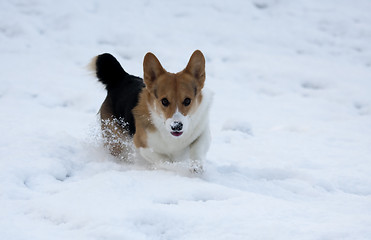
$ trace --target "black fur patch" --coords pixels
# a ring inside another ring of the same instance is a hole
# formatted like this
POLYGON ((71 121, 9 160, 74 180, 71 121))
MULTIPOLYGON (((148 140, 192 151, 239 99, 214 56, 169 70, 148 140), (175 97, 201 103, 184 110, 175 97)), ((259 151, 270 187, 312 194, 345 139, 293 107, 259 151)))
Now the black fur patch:
POLYGON ((96 74, 100 82, 101 82, 106 86, 108 97, 111 101, 112 105, 111 107, 113 115, 121 124, 132 136, 135 132, 135 124, 132 110, 138 103, 139 94, 145 86, 142 78, 131 75, 125 72, 118 61, 111 54, 105 53, 97 57, 96 64, 96 74))

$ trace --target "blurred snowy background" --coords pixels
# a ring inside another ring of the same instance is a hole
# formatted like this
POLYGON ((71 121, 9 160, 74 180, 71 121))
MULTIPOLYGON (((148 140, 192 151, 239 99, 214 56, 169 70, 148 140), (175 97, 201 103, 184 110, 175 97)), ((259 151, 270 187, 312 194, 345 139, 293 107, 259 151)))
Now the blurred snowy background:
POLYGON ((371 0, 336 0, 318 1, 270 0, 228 1, 220 0, 142 1, 2 0, 0 6, 0 239, 80 239, 321 239, 371 239, 371 0), (190 177, 175 171, 153 170, 115 161, 95 140, 97 127, 96 114, 106 94, 104 88, 85 68, 93 56, 105 52, 114 54, 129 73, 142 77, 142 61, 146 51, 154 52, 168 72, 182 71, 194 49, 201 49, 206 57, 207 85, 215 94, 211 115, 213 141, 205 166, 205 175, 198 177, 190 177))

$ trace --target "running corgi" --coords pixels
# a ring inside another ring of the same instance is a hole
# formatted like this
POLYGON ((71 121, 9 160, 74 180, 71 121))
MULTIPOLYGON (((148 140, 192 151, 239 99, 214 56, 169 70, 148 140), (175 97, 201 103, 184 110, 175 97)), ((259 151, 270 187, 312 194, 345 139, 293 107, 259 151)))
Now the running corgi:
POLYGON ((202 171, 201 161, 205 158, 210 144, 209 115, 209 110, 212 100, 212 94, 204 88, 205 76, 205 59, 201 51, 196 50, 192 55, 185 69, 177 73, 170 73, 165 70, 154 54, 148 53, 144 56, 143 67, 144 75, 143 79, 127 74, 117 60, 111 55, 106 53, 98 56, 93 60, 92 65, 98 79, 106 86, 107 96, 100 109, 101 124, 104 137, 111 139, 107 144, 112 154, 117 156, 125 152, 130 151, 123 142, 132 141, 136 149, 144 159, 155 164, 159 162, 175 162, 189 160, 195 167, 194 171, 202 171))

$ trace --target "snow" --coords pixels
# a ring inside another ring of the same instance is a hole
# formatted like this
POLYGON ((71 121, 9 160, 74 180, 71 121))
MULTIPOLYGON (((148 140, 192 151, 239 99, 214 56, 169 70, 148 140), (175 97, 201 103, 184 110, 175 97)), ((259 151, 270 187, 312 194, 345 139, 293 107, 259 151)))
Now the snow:
POLYGON ((337 239, 371 239, 371 14, 371 3, 367 0, 290 1, 286 0, 213 1, 164 1, 72 1, 13 0, 0 2, 0 134, 0 238, 9 240, 22 239, 337 239), (96 114, 106 94, 104 88, 86 68, 91 58, 100 53, 109 52, 116 56, 129 73, 142 77, 142 59, 148 51, 154 52, 167 70, 173 72, 183 69, 194 49, 201 49, 206 57, 207 85, 215 94, 211 112, 212 145, 204 165, 205 172, 202 176, 188 174, 178 166, 168 170, 151 168, 141 163, 123 163, 111 156, 100 144, 96 114))

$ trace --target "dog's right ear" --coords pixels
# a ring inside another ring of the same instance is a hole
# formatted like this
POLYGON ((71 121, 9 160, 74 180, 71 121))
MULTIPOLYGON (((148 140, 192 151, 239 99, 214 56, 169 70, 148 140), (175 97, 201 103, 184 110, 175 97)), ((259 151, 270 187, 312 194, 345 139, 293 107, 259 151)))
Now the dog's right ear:
POLYGON ((158 59, 157 59, 155 55, 150 52, 149 52, 144 56, 143 67, 144 77, 143 77, 145 84, 148 89, 152 89, 152 86, 156 79, 162 74, 166 72, 166 71, 162 66, 158 59))

